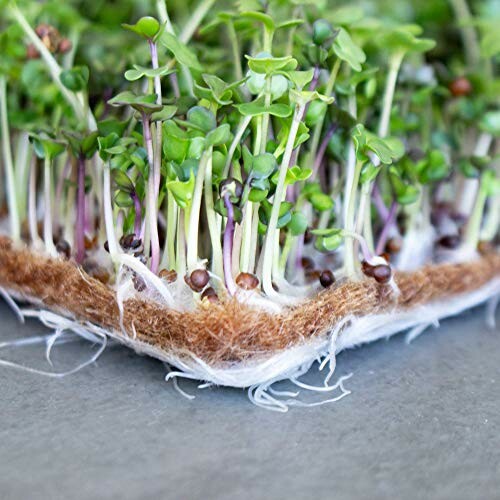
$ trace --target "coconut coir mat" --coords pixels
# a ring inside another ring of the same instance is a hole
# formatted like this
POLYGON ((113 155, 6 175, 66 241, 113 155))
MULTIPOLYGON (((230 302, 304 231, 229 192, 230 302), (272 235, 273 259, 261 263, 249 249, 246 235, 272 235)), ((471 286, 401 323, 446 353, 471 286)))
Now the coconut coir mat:
POLYGON ((327 332, 346 316, 363 316, 398 309, 406 309, 476 290, 500 274, 500 253, 491 253, 469 263, 429 265, 416 272, 397 273, 395 279, 400 293, 396 294, 390 286, 377 284, 373 279, 341 283, 277 314, 261 311, 232 299, 222 300, 218 303, 202 302, 192 311, 179 311, 167 308, 153 301, 134 298, 125 300, 122 325, 114 289, 89 276, 75 264, 61 259, 53 259, 25 248, 15 248, 8 238, 0 236, 0 286, 25 298, 43 304, 46 308, 81 321, 91 322, 107 330, 120 331, 123 327, 130 336, 134 332, 136 339, 165 351, 179 355, 189 352, 213 366, 226 362, 238 362, 275 353, 327 332))

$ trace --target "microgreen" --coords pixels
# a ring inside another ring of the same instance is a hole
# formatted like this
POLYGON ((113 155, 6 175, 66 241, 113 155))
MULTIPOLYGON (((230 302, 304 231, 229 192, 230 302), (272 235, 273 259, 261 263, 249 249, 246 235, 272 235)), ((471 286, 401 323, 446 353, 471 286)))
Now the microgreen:
POLYGON ((370 278, 384 285, 393 277, 384 251, 392 252, 391 267, 406 269, 443 258, 439 241, 459 242, 450 252, 470 256, 482 241, 497 242, 500 224, 498 69, 498 31, 492 19, 472 16, 459 1, 464 19, 454 27, 438 8, 428 7, 435 18, 418 15, 423 27, 411 23, 417 0, 407 0, 408 24, 399 23, 392 9, 374 1, 369 16, 358 3, 332 10, 326 1, 198 0, 183 6, 157 1, 155 13, 141 7, 141 18, 129 18, 138 9, 132 0, 120 0, 126 8, 65 6, 58 10, 52 2, 44 10, 33 0, 7 3, 0 17, 0 110, 2 141, 0 208, 7 207, 10 237, 40 247, 37 207, 43 206, 43 242, 48 253, 57 258, 59 249, 85 269, 88 261, 97 258, 107 266, 113 281, 130 275, 137 292, 173 301, 168 287, 177 287, 196 302, 204 297, 244 296, 246 300, 267 300, 288 305, 317 289, 310 281, 310 259, 320 286, 333 286, 335 275, 351 280, 370 278), (162 281, 173 269, 181 278, 173 284, 162 281), (465 49, 447 42, 461 34, 465 49), (397 251, 388 243, 395 239, 401 242, 397 251), (438 42, 426 38, 431 32, 438 42))

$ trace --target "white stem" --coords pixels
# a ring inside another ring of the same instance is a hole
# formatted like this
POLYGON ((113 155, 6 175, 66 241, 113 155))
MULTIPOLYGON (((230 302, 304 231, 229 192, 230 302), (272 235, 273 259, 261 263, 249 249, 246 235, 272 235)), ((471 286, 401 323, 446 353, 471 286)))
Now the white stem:
POLYGON ((0 77, 0 106, 1 120, 2 140, 3 160, 4 160, 7 188, 7 197, 11 230, 11 237, 14 242, 19 242, 21 238, 19 213, 16 194, 15 177, 11 147, 8 120, 6 81, 5 77, 0 77))
POLYGON ((276 230, 278 221, 281 204, 284 198, 286 174, 288 170, 293 152, 295 141, 303 113, 304 105, 297 105, 294 115, 281 165, 272 209, 263 250, 262 273, 262 281, 264 292, 269 296, 278 296, 272 285, 273 254, 275 249, 276 230))
POLYGON ((46 156, 44 160, 44 229, 44 239, 46 250, 51 256, 56 257, 57 253, 53 240, 52 211, 52 186, 51 163, 50 157, 46 156))

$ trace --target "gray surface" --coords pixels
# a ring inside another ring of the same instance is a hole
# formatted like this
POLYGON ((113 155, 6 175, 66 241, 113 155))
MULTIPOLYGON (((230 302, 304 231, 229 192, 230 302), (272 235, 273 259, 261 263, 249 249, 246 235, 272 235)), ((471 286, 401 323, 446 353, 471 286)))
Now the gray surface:
MULTIPOLYGON (((336 404, 308 409, 295 408, 286 414, 276 414, 252 406, 241 390, 211 389, 198 393, 196 401, 187 401, 163 381, 164 369, 159 362, 139 357, 122 347, 109 348, 97 364, 65 379, 53 380, 0 367, 0 498, 17 499, 265 499, 491 499, 500 497, 500 333, 485 329, 483 309, 446 322, 438 332, 431 330, 406 347, 403 335, 339 355, 337 374, 355 373, 345 385, 354 392, 336 404)), ((0 340, 42 333, 43 328, 34 323, 21 327, 0 302, 0 340)), ((55 357, 58 368, 77 361, 89 352, 89 345, 78 342, 59 347, 55 357)), ((22 351, 0 350, 0 356, 42 368, 43 349, 28 347, 22 351)), ((182 382, 183 389, 197 392, 192 382, 182 382)), ((304 379, 319 384, 319 375, 311 374, 304 379)))

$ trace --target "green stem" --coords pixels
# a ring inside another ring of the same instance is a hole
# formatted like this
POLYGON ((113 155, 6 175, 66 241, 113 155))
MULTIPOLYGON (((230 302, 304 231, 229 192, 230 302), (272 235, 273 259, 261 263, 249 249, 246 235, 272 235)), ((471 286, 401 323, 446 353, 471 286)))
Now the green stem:
MULTIPOLYGON (((326 116, 326 112, 319 120, 314 129, 313 135, 311 140, 310 153, 310 164, 312 165, 314 162, 320 142, 324 123, 326 116)), ((327 97, 331 96, 340 67, 341 63, 341 59, 336 59, 331 71, 329 79, 326 85, 324 93, 327 97)))
POLYGON ((213 196, 212 161, 212 149, 211 147, 208 153, 208 158, 205 171, 204 196, 206 212, 212 250, 212 272, 222 279, 223 279, 223 256, 220 235, 220 229, 217 223, 216 214, 213 201, 213 196))
MULTIPOLYGON (((360 176, 363 165, 362 161, 357 161, 354 171, 349 197, 347 203, 348 208, 346 214, 346 223, 345 228, 347 233, 354 233, 355 216, 356 208, 357 190, 360 176)), ((352 237, 346 236, 345 245, 345 253, 344 266, 348 277, 354 277, 356 274, 356 269, 357 259, 354 250, 354 240, 352 237)))
POLYGON ((472 16, 466 0, 449 0, 456 18, 459 23, 464 47, 466 61, 469 68, 473 68, 479 64, 481 55, 477 33, 472 24, 472 16))
POLYGON ((195 32, 205 17, 212 7, 216 0, 202 0, 198 5, 188 21, 184 26, 179 36, 179 40, 185 44, 189 42, 195 32))
POLYGON ((264 292, 271 297, 277 295, 272 285, 273 256, 275 248, 275 241, 280 208, 285 194, 285 184, 286 174, 288 170, 293 152, 295 141, 301 121, 305 105, 301 103, 296 106, 285 150, 279 172, 279 176, 268 226, 263 251, 262 281, 264 292))
POLYGON ((473 210, 465 229, 465 233, 464 242, 466 247, 476 249, 479 241, 480 230, 487 198, 486 190, 480 185, 477 195, 473 210))
POLYGON ((0 77, 0 105, 1 121, 3 158, 5 167, 7 195, 11 232, 11 237, 14 242, 19 242, 21 238, 20 221, 16 193, 15 176, 12 155, 11 146, 10 131, 8 123, 7 94, 7 86, 5 76, 0 77))
POLYGON ((68 90, 61 82, 60 77, 62 69, 50 52, 31 27, 22 13, 17 6, 11 4, 8 9, 38 51, 45 62, 48 68, 53 81, 58 87, 61 93, 68 103, 73 109, 78 118, 87 122, 90 130, 97 130, 97 125, 94 116, 89 112, 87 117, 81 101, 78 95, 68 90))
POLYGON ((404 55, 402 52, 398 52, 393 54, 390 60, 383 100, 382 109, 379 123, 378 134, 382 139, 387 136, 389 132, 390 119, 394 95, 399 71, 404 55))

